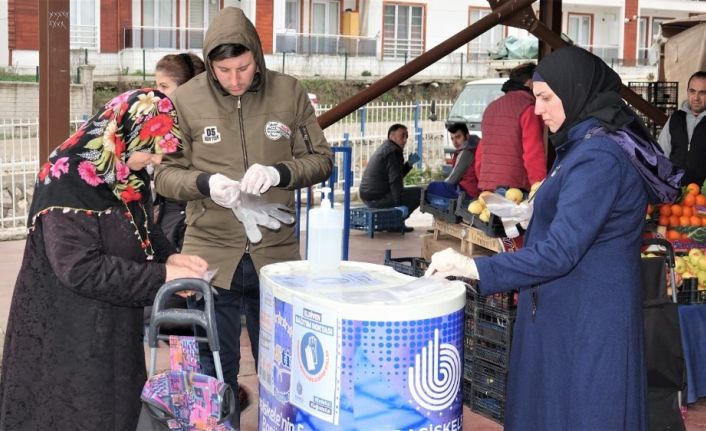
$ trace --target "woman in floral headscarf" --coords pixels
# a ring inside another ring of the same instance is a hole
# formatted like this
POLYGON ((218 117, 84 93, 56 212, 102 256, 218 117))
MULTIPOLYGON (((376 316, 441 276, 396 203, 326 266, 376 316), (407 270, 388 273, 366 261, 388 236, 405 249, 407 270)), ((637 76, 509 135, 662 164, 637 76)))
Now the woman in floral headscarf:
POLYGON ((146 378, 142 339, 143 321, 142 307, 151 303, 159 287, 166 281, 177 278, 203 276, 208 264, 200 257, 177 254, 160 230, 152 228, 148 165, 159 162, 163 154, 182 150, 176 112, 170 100, 157 90, 145 89, 127 92, 115 98, 54 151, 40 169, 28 221, 29 231, 22 266, 15 286, 5 341, 0 388, 0 430, 134 430, 140 410, 140 392, 146 378))

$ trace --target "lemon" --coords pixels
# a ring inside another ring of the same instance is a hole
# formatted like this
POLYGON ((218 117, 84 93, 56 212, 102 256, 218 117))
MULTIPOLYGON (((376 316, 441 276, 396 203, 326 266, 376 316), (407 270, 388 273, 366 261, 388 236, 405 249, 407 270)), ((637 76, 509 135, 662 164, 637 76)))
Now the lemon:
POLYGON ((490 195, 494 193, 490 191, 483 191, 483 193, 482 191, 478 197, 478 199, 485 207, 486 201, 485 203, 484 197, 490 195))
POLYGON ((491 213, 490 212, 487 208, 484 208, 482 212, 481 212, 479 216, 480 220, 487 223, 489 222, 491 213))
POLYGON ((513 201, 518 204, 524 199, 523 193, 520 189, 516 188, 510 188, 506 191, 505 196, 505 198, 509 200, 513 201))
POLYGON ((482 212, 485 207, 479 200, 475 200, 470 203, 468 207, 468 211, 473 214, 478 215, 482 212))

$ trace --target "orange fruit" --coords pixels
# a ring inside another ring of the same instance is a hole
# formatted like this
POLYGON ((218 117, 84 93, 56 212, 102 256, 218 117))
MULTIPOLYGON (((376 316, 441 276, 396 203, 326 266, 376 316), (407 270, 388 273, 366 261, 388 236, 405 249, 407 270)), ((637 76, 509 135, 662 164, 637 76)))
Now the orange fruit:
POLYGON ((682 233, 681 235, 681 239, 684 240, 689 240, 689 237, 687 233, 682 233))
POLYGON ((681 234, 677 231, 673 230, 668 230, 666 234, 667 239, 672 240, 678 240, 681 238, 681 234))
POLYGON ((673 226, 672 227, 681 225, 680 224, 680 217, 678 216, 673 215, 669 217, 669 226, 673 226))
POLYGON ((687 206, 683 206, 682 208, 683 214, 682 212, 682 216, 686 216, 690 217, 690 216, 694 215, 694 211, 692 207, 687 206))
POLYGON ((702 225, 702 221, 701 217, 693 215, 693 216, 690 217, 690 225, 693 226, 699 227, 702 225))
POLYGON ((695 196, 695 204, 701 206, 706 206, 706 196, 703 195, 703 194, 699 194, 695 196))
POLYGON ((696 194, 687 194, 682 200, 681 204, 687 207, 690 207, 695 205, 696 198, 696 194))
POLYGON ((667 216, 660 216, 658 220, 658 224, 661 226, 668 226, 669 224, 669 217, 667 216))
POLYGON ((699 185, 695 183, 691 183, 686 186, 687 192, 689 194, 699 194, 701 189, 699 185))
POLYGON ((650 215, 654 212, 654 208, 652 204, 648 203, 647 208, 647 214, 650 215))
POLYGON ((679 223, 680 226, 689 226, 690 224, 690 217, 688 216, 680 216, 679 219, 680 222, 679 223))
POLYGON ((662 216, 670 216, 671 214, 671 209, 670 205, 660 205, 659 208, 659 215, 662 216))
POLYGON ((683 215, 683 210, 681 205, 677 204, 672 204, 671 207, 671 215, 674 216, 679 216, 683 215))

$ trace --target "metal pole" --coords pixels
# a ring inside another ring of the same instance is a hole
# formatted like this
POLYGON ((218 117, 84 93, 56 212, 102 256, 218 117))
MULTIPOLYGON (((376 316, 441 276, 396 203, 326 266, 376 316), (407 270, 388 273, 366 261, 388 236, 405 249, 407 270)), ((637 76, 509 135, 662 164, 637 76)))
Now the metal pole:
POLYGON ((143 49, 142 51, 143 69, 142 67, 143 75, 143 81, 147 80, 146 79, 146 56, 145 49, 143 49))
POLYGON ((347 76, 348 58, 348 54, 346 51, 344 58, 344 81, 347 81, 347 76))
POLYGON ((463 80, 463 60, 464 54, 462 53, 460 53, 460 79, 463 80))
POLYGON ((349 256, 349 246, 350 224, 350 197, 351 193, 350 191, 353 180, 352 167, 351 169, 352 161, 352 147, 346 146, 341 148, 344 156, 343 160, 344 168, 344 218, 343 241, 342 260, 348 260, 349 256))
POLYGON ((421 156, 423 153, 423 144, 422 140, 423 134, 423 130, 424 129, 421 128, 417 129, 417 153, 420 157, 420 158, 416 165, 417 168, 422 169, 422 163, 423 159, 421 156))
POLYGON ((361 130, 361 136, 363 137, 365 136, 366 120, 366 106, 364 105, 359 108, 360 112, 361 130))
POLYGON ((285 73, 285 62, 286 52, 282 52, 282 73, 285 73))
POLYGON ((414 129, 416 132, 419 128, 420 109, 420 105, 418 101, 415 102, 414 117, 414 129))
POLYGON ((536 0, 517 0, 506 3, 500 7, 450 38, 414 59, 358 93, 347 99, 318 117, 319 124, 324 129, 387 91, 472 40, 498 24, 504 19, 517 13, 523 8, 532 4, 536 0))

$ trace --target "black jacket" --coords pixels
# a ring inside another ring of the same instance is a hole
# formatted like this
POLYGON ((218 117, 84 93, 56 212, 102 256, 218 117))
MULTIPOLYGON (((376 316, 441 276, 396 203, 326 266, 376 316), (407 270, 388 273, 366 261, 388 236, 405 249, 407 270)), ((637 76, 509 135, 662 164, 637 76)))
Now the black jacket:
POLYGON ((404 177, 413 167, 405 162, 403 156, 402 148, 398 145, 389 140, 385 140, 381 146, 373 153, 369 160, 366 168, 359 189, 359 193, 362 200, 367 201, 378 200, 388 195, 392 195, 395 207, 401 204, 404 177))
POLYGON ((669 156, 672 162, 686 171, 681 183, 684 185, 691 183, 703 184, 706 177, 706 169, 703 164, 706 159, 706 120, 703 119, 696 125, 690 142, 689 143, 686 122, 686 112, 680 110, 673 113, 668 123, 669 130, 671 137, 672 152, 669 156))

